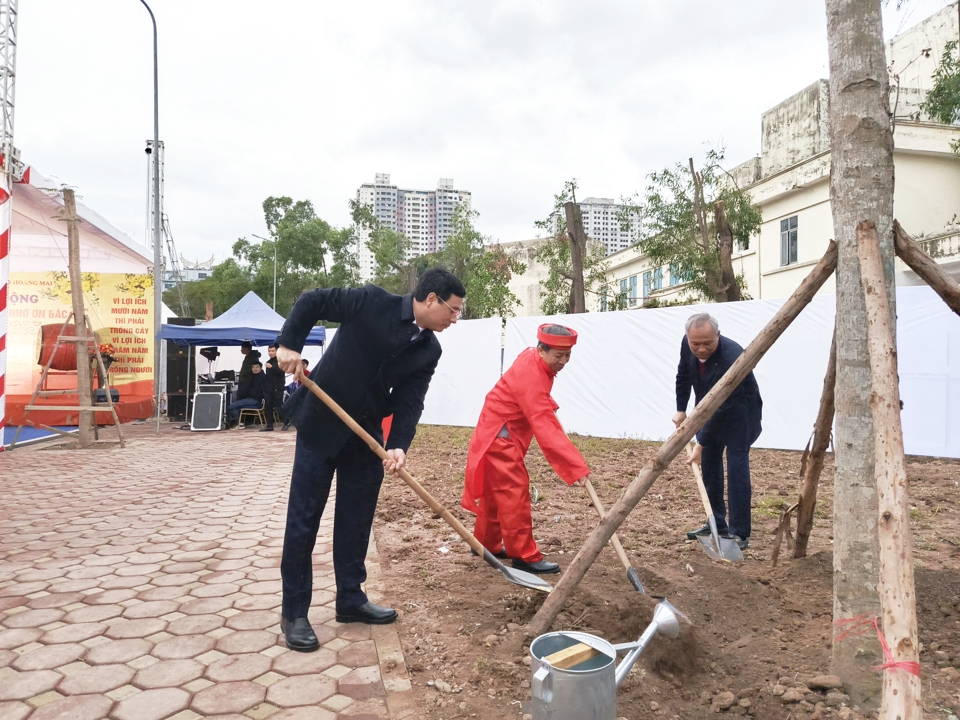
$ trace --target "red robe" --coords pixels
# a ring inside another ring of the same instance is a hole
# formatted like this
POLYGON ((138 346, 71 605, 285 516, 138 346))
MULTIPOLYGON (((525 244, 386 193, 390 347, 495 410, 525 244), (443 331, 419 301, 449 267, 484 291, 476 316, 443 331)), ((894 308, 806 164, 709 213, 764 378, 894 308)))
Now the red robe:
POLYGON ((521 353, 488 394, 469 446, 462 507, 477 514, 474 535, 494 554, 504 547, 509 557, 535 562, 543 558, 533 538, 529 491, 529 478, 523 460, 535 436, 545 457, 562 480, 570 485, 590 472, 582 456, 566 435, 555 413, 559 407, 550 395, 556 374, 542 361, 536 348, 528 348, 521 353), (504 425, 509 432, 510 438, 497 437, 504 425))

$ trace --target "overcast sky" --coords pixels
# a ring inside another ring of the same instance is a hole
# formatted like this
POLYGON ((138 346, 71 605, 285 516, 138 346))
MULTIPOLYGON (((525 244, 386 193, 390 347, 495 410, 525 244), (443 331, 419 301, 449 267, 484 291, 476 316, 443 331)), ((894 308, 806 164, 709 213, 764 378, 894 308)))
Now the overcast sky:
MULTIPOLYGON (((401 0, 371 2, 152 0, 159 27, 160 135, 166 146, 166 210, 179 251, 189 259, 226 258, 239 236, 266 235, 260 203, 271 194, 311 200, 320 216, 337 226, 349 224, 348 202, 359 185, 386 171, 401 188, 434 188, 441 176, 472 192, 480 231, 504 242, 535 237, 534 221, 546 216, 565 179, 578 177, 581 196, 620 197, 641 190, 650 171, 702 154, 707 145, 725 144, 730 167, 760 152, 760 113, 828 73, 823 0, 597 0, 574 2, 551 0, 401 0)), ((20 3, 15 141, 26 164, 76 188, 81 201, 142 242, 146 225, 147 169, 144 140, 153 136, 152 53, 149 16, 139 0, 26 0, 20 3)), ((884 15, 886 35, 907 28, 948 4, 946 0, 912 0, 898 13, 892 0, 884 15)))

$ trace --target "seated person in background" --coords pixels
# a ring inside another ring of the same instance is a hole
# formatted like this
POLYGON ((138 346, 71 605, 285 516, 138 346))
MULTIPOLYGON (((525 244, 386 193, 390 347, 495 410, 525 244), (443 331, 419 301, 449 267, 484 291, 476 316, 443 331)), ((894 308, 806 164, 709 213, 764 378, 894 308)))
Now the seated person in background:
MULTIPOLYGON (((284 388, 284 395, 283 400, 285 403, 287 399, 294 394, 301 384, 300 382, 295 379, 284 388)), ((303 370, 305 375, 309 375, 309 360, 305 359, 302 359, 303 370)), ((284 422, 281 430, 285 431, 289 430, 290 424, 289 418, 283 418, 284 422)), ((283 417, 282 410, 281 412, 281 417, 283 417)))
POLYGON ((262 371, 262 364, 258 360, 251 364, 251 374, 239 383, 238 400, 228 405, 227 410, 228 418, 231 425, 239 420, 240 410, 244 408, 261 408, 263 404, 265 384, 265 375, 262 371))
POLYGON ((261 357, 260 352, 252 349, 252 344, 245 340, 241 345, 240 351, 244 358, 238 376, 238 382, 242 384, 245 379, 249 378, 252 372, 252 366, 254 362, 260 363, 261 357))

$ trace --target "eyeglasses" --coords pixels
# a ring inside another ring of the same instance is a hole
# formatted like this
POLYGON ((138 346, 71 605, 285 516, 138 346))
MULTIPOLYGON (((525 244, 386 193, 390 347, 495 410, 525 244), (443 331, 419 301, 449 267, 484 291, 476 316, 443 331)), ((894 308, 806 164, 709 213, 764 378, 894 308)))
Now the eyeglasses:
POLYGON ((458 309, 454 308, 438 296, 437 299, 450 310, 451 314, 455 315, 459 319, 462 315, 462 309, 458 309))

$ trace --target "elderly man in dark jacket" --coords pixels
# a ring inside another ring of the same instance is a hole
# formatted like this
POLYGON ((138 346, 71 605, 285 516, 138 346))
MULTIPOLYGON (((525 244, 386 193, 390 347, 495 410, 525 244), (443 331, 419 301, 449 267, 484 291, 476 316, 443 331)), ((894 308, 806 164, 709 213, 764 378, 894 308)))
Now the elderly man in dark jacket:
POLYGON ((304 293, 297 301, 279 336, 277 358, 283 371, 294 373, 301 369, 301 351, 309 331, 319 319, 341 323, 323 358, 309 376, 375 438, 382 439, 381 420, 392 413, 393 423, 386 446, 390 459, 383 462, 305 387, 298 388, 283 410, 298 430, 281 566, 283 597, 281 625, 289 648, 309 653, 320 646, 307 618, 312 596, 312 553, 334 472, 337 476, 333 558, 337 587, 336 618, 339 622, 392 623, 398 613, 370 602, 360 586, 366 579, 365 556, 384 470, 393 474, 405 465, 405 454, 414 437, 429 384, 442 351, 435 334, 457 322, 466 292, 458 279, 446 270, 432 268, 422 275, 413 294, 399 297, 372 285, 359 289, 320 289, 304 293))
MULTIPOLYGON (((749 458, 750 447, 761 434, 762 401, 755 376, 752 371, 734 391, 698 433, 696 446, 688 461, 701 463, 704 483, 716 520, 718 530, 735 538, 742 550, 748 548, 751 531, 751 488, 749 458), (729 525, 724 500, 723 450, 727 456, 727 492, 729 503, 729 525)), ((686 334, 681 343, 680 360, 676 377, 677 412, 672 419, 677 427, 685 420, 691 388, 694 392, 696 405, 712 389, 743 352, 743 348, 732 340, 720 334, 717 321, 710 314, 702 313, 691 316, 686 323, 686 334)), ((687 533, 689 539, 710 534, 709 523, 687 533)))

